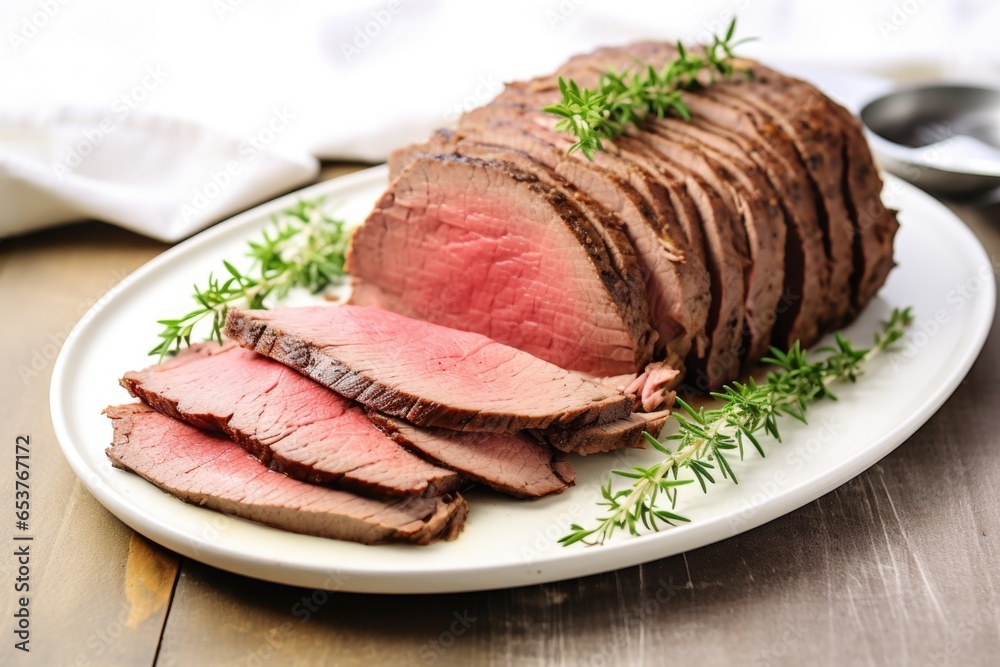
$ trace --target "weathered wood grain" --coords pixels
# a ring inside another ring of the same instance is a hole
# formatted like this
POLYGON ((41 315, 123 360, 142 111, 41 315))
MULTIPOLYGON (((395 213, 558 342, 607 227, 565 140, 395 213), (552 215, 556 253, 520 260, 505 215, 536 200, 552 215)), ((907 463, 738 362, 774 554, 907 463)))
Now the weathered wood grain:
POLYGON ((4 506, 4 557, 0 559, 2 575, 0 664, 49 666, 74 665, 152 665, 179 563, 175 555, 138 537, 99 505, 76 478, 57 447, 48 410, 49 381, 55 355, 69 331, 84 312, 122 278, 166 246, 96 223, 0 242, 0 308, 5 315, 0 381, 0 436, 9 455, 0 488, 4 506), (12 516, 14 438, 25 433, 31 437, 31 549, 30 601, 31 625, 30 654, 12 649, 12 617, 14 612, 12 516))

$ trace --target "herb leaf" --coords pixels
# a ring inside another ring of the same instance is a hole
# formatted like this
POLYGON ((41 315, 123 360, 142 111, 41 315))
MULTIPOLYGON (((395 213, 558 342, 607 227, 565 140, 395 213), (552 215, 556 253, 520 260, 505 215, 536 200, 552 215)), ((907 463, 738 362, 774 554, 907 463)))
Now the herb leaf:
POLYGON ((345 223, 326 214, 323 197, 312 200, 301 200, 291 207, 272 217, 272 229, 265 230, 260 240, 250 241, 247 256, 253 260, 249 269, 245 273, 229 261, 223 260, 224 272, 210 274, 205 285, 193 285, 193 298, 198 307, 179 318, 157 320, 164 327, 159 334, 160 343, 148 353, 158 355, 160 360, 190 344, 196 326, 207 320, 210 325, 205 339, 222 342, 222 332, 229 307, 238 303, 252 309, 264 309, 266 298, 283 299, 293 287, 302 287, 318 294, 345 275, 345 253, 349 236, 345 231, 345 223))
POLYGON ((637 125, 650 115, 662 118, 671 113, 689 121, 691 113, 682 98, 682 92, 700 87, 699 74, 708 72, 709 83, 715 83, 716 77, 729 78, 738 74, 749 75, 749 70, 737 68, 734 49, 751 39, 733 41, 736 24, 735 17, 729 25, 724 38, 714 35, 712 44, 704 46, 701 53, 692 52, 678 42, 678 57, 658 71, 651 65, 645 65, 636 72, 604 72, 595 89, 582 88, 573 80, 558 79, 562 98, 559 103, 546 106, 542 110, 560 118, 555 130, 575 135, 578 140, 567 152, 579 150, 591 161, 603 147, 602 140, 620 137, 630 125, 637 125))
POLYGON ((613 470, 602 490, 603 503, 610 511, 592 527, 571 526, 571 532, 558 541, 565 546, 578 542, 601 543, 619 529, 627 529, 631 535, 638 535, 638 522, 655 531, 688 519, 657 507, 660 493, 665 495, 672 509, 676 506, 677 486, 693 480, 677 480, 680 471, 690 470, 704 493, 716 480, 712 470, 738 484, 730 461, 734 449, 743 460, 743 440, 749 441, 763 458, 764 451, 755 433, 763 431, 780 442, 777 418, 787 415, 804 422, 808 404, 822 398, 837 399, 830 389, 832 383, 842 381, 855 382, 866 362, 898 341, 913 321, 911 308, 894 310, 869 349, 855 349, 851 342, 839 334, 835 334, 836 346, 816 350, 823 358, 812 362, 797 341, 787 353, 772 347, 771 356, 762 361, 778 367, 779 371, 768 373, 765 381, 759 384, 751 378, 745 383, 734 382, 712 396, 721 401, 721 406, 711 409, 695 408, 678 398, 677 403, 687 416, 675 412, 673 416, 678 425, 677 431, 660 442, 646 433, 647 440, 657 443, 656 449, 666 454, 661 462, 649 467, 637 467, 625 471, 613 470), (615 476, 631 480, 631 488, 615 491, 612 484, 615 476))

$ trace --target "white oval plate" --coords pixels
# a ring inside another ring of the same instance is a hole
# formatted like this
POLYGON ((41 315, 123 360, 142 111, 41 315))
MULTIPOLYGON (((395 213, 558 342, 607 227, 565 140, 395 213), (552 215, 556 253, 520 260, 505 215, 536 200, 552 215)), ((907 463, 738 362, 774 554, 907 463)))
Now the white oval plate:
POLYGON ((325 195, 330 202, 344 201, 337 213, 348 220, 362 220, 386 185, 386 168, 378 167, 317 185, 266 204, 215 227, 162 254, 124 280, 84 316, 65 343, 55 367, 51 387, 51 410, 57 437, 71 466, 99 501, 129 526, 170 549, 208 564, 248 576, 298 586, 375 593, 422 593, 479 590, 542 583, 614 570, 684 552, 738 534, 798 508, 859 474, 898 446, 942 405, 971 367, 989 332, 995 303, 994 269, 984 250, 960 220, 929 196, 894 178, 887 179, 887 203, 904 211, 895 253, 899 264, 878 298, 845 333, 864 345, 893 307, 913 306, 917 319, 902 350, 876 359, 860 383, 839 388, 840 402, 817 403, 810 410, 811 426, 784 424, 784 444, 766 442, 766 460, 751 452, 737 467, 739 486, 722 481, 705 496, 693 486, 683 488, 678 509, 691 523, 636 538, 620 535, 602 546, 561 548, 556 542, 572 523, 590 524, 600 512, 595 504, 609 468, 656 461, 655 452, 639 451, 574 459, 578 486, 559 496, 532 502, 511 500, 481 490, 468 493, 471 509, 466 528, 456 541, 421 547, 402 545, 368 546, 294 534, 226 516, 177 501, 135 475, 112 468, 103 451, 111 440, 111 426, 100 410, 108 405, 132 401, 116 381, 125 371, 150 364, 146 351, 156 342, 156 319, 188 311, 190 286, 220 268, 221 258, 242 258, 247 238, 254 238, 272 214, 301 198, 325 195))

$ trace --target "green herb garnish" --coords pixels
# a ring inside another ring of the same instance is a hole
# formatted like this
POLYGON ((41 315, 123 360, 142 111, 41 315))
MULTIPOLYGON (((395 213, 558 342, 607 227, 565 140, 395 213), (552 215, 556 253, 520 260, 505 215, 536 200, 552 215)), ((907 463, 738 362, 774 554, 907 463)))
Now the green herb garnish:
POLYGON ((328 216, 324 211, 322 197, 314 200, 300 200, 296 205, 272 217, 272 229, 264 231, 260 241, 250 241, 247 256, 254 260, 245 273, 224 259, 225 276, 221 278, 210 274, 204 286, 194 285, 193 297, 199 306, 180 318, 157 320, 164 328, 159 334, 161 342, 148 353, 161 359, 190 344, 196 325, 205 320, 210 320, 211 328, 205 339, 222 342, 222 331, 229 306, 239 303, 250 309, 263 309, 267 298, 282 299, 295 287, 305 288, 315 293, 321 292, 344 275, 344 257, 348 240, 344 222, 328 216))
POLYGON ((756 434, 762 431, 779 441, 778 417, 787 415, 806 423, 805 414, 808 404, 822 398, 837 400, 829 385, 839 381, 855 381, 866 362, 898 341, 913 320, 910 308, 894 310, 869 349, 855 349, 850 341, 836 333, 836 346, 816 350, 826 357, 812 362, 797 342, 786 354, 772 347, 772 357, 763 360, 778 367, 780 372, 769 372, 761 385, 751 379, 745 384, 736 382, 711 396, 722 401, 722 405, 713 409, 695 409, 681 399, 676 399, 686 415, 673 414, 678 426, 677 432, 660 441, 645 433, 649 444, 666 456, 662 461, 652 466, 613 471, 602 488, 603 504, 610 512, 589 529, 573 523, 570 533, 558 540, 565 546, 594 537, 592 543, 601 543, 619 529, 627 529, 631 535, 638 535, 641 526, 658 532, 663 524, 670 525, 689 520, 675 512, 679 487, 697 481, 704 493, 717 480, 711 471, 738 484, 729 456, 738 456, 742 461, 747 442, 763 457, 764 449, 756 434), (630 489, 613 490, 613 476, 632 480, 630 489), (694 479, 679 479, 679 472, 690 469, 694 479))
POLYGON ((735 17, 729 25, 725 37, 713 36, 713 42, 697 52, 688 50, 678 41, 678 57, 658 71, 651 65, 644 65, 638 73, 605 71, 594 89, 582 88, 574 81, 558 78, 562 99, 559 103, 547 106, 542 110, 562 118, 555 126, 557 130, 576 136, 579 140, 569 149, 570 153, 579 150, 592 161, 597 151, 603 150, 602 140, 620 137, 630 125, 637 125, 651 115, 662 118, 671 113, 689 121, 691 113, 682 98, 682 92, 702 87, 698 76, 707 70, 710 84, 718 77, 729 78, 737 74, 749 75, 749 70, 737 68, 733 50, 750 39, 733 41, 736 24, 735 17))

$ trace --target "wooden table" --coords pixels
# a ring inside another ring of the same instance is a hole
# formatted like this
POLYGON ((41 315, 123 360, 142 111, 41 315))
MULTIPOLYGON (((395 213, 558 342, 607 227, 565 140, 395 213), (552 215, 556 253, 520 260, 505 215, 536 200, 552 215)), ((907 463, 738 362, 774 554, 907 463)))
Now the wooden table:
MULTIPOLYGON (((603 575, 527 588, 455 595, 389 596, 321 593, 247 579, 181 558, 133 533, 96 502, 70 470, 55 442, 48 409, 48 385, 56 348, 85 310, 126 274, 165 249, 163 245, 99 223, 87 223, 0 242, 0 312, 5 313, 0 415, 11 468, 15 436, 31 434, 34 536, 32 545, 30 654, 13 650, 14 562, 10 556, 1 557, 3 581, 0 664, 51 666, 72 665, 388 665, 657 665, 661 664, 840 665, 1000 665, 1000 328, 996 326, 972 372, 943 409, 915 435, 872 469, 806 507, 750 532, 686 554, 603 575)), ((1000 210, 954 206, 996 259, 1000 254, 1000 210)), ((12 498, 14 480, 4 474, 2 498, 12 498)), ((326 170, 327 177, 352 169, 341 165, 326 170)))

